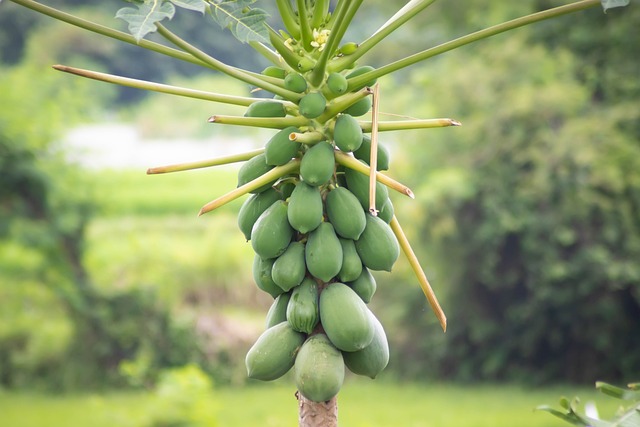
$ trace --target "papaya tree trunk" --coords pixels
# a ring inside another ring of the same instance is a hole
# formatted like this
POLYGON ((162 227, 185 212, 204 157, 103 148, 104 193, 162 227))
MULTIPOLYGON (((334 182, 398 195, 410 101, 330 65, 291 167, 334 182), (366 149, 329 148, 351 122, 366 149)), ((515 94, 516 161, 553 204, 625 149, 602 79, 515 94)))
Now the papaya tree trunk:
POLYGON ((324 402, 314 402, 305 398, 300 392, 296 392, 296 398, 298 399, 299 417, 299 427, 338 427, 338 419, 337 396, 335 396, 328 401, 324 402))

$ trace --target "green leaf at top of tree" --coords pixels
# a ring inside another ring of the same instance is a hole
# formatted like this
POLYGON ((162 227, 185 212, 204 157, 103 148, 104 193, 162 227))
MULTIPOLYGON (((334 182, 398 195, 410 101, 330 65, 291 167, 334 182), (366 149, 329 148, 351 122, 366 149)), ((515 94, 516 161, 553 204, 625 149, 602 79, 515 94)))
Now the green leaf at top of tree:
POLYGON ((170 0, 175 6, 194 11, 197 11, 203 13, 205 12, 207 5, 207 0, 170 0))
POLYGON ((172 3, 162 0, 145 0, 143 3, 137 4, 137 8, 127 7, 120 9, 116 14, 116 18, 122 19, 128 23, 129 32, 139 41, 148 34, 157 30, 157 28, 155 24, 165 19, 171 19, 175 13, 175 8, 172 3))
POLYGON ((255 0, 233 0, 229 1, 219 0, 209 0, 211 7, 211 14, 214 20, 223 28, 228 28, 235 37, 242 42, 259 41, 263 42, 268 41, 268 32, 266 24, 266 19, 268 15, 264 10, 250 7, 251 4, 255 3, 255 0))
POLYGON ((630 1, 628 0, 602 0, 601 3, 605 13, 608 9, 618 7, 623 7, 628 5, 630 1))

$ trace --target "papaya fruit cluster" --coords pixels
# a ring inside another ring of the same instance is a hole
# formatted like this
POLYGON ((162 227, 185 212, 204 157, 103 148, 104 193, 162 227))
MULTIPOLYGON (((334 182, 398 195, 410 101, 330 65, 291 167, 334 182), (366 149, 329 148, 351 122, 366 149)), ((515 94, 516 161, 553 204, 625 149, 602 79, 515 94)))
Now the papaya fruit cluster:
MULTIPOLYGON (((294 72, 281 74, 287 88, 304 94, 293 109, 278 101, 266 100, 251 104, 245 115, 249 117, 285 117, 289 115, 307 118, 304 126, 287 126, 276 132, 266 145, 264 152, 245 162, 238 172, 238 187, 258 179, 275 167, 298 161, 300 166, 293 172, 264 183, 243 203, 238 216, 238 226, 254 250, 253 277, 258 287, 272 296, 274 301, 267 315, 266 329, 246 355, 246 364, 249 377, 265 381, 279 378, 292 368, 298 390, 308 399, 319 402, 331 399, 341 388, 347 366, 354 373, 375 378, 388 364, 389 350, 384 328, 367 306, 376 290, 376 282, 371 271, 381 270, 390 271, 399 255, 399 244, 389 224, 393 216, 393 207, 386 185, 377 182, 375 204, 378 216, 369 212, 369 176, 336 162, 336 152, 343 152, 365 164, 370 162, 371 142, 356 117, 369 111, 371 104, 370 96, 360 98, 334 114, 326 114, 347 89, 347 75, 329 72, 321 88, 313 90, 303 75, 294 72), (328 102, 324 93, 333 94, 334 99, 328 102)), ((377 150, 377 170, 386 170, 389 165, 389 152, 380 145, 377 150)), ((363 67, 351 73, 367 72, 370 67, 363 67)))

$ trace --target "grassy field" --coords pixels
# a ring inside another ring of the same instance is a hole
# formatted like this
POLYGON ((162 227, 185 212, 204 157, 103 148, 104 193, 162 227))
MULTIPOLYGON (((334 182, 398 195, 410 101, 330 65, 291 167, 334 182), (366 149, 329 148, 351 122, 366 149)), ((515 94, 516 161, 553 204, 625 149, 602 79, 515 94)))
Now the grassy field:
MULTIPOLYGON (((349 427, 560 427, 567 424, 546 413, 532 410, 539 404, 550 404, 556 407, 560 395, 571 397, 578 394, 583 402, 595 400, 603 416, 608 416, 615 410, 615 400, 606 398, 592 390, 561 387, 534 390, 513 386, 478 386, 398 384, 381 381, 350 380, 342 390, 339 400, 340 426, 349 427)), ((140 427, 144 425, 145 414, 154 410, 151 396, 141 393, 119 393, 99 395, 51 396, 36 394, 0 393, 0 425, 6 427, 140 427)), ((293 427, 297 425, 297 408, 292 385, 287 381, 280 381, 273 385, 238 388, 220 388, 215 391, 218 427, 266 426, 271 427, 293 427)))

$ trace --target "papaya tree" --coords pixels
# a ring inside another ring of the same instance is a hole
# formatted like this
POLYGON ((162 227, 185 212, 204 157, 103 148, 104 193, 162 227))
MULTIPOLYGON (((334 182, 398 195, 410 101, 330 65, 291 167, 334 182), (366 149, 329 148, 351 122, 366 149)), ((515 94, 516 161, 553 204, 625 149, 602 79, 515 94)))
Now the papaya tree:
POLYGON ((519 27, 600 5, 605 9, 627 4, 625 0, 580 0, 494 25, 375 68, 362 61, 362 57, 374 55, 387 37, 432 4, 436 0, 409 0, 399 11, 363 40, 344 40, 364 0, 275 0, 282 28, 275 28, 267 23, 267 15, 256 0, 127 0, 132 4, 119 10, 115 16, 128 24, 129 34, 103 26, 31 0, 10 0, 18 4, 89 31, 231 76, 267 96, 243 97, 167 85, 60 65, 54 69, 91 79, 146 90, 246 107, 244 116, 213 115, 207 120, 212 124, 267 128, 274 132, 263 148, 228 156, 148 169, 149 174, 167 173, 241 162, 237 187, 205 204, 198 214, 206 214, 240 197, 247 196, 238 214, 238 226, 254 250, 253 275, 257 286, 275 299, 267 315, 265 330, 248 352, 245 361, 249 378, 271 381, 293 369, 299 407, 300 426, 337 426, 337 395, 342 386, 346 368, 358 374, 374 378, 387 366, 389 351, 384 329, 367 305, 377 289, 372 271, 391 271, 401 252, 406 256, 427 299, 444 331, 447 320, 395 213, 390 191, 413 199, 413 191, 384 172, 391 167, 388 150, 378 140, 383 132, 460 126, 460 122, 449 118, 379 120, 379 79, 452 50, 519 27), (260 72, 233 67, 213 57, 172 31, 167 25, 176 12, 185 10, 200 14, 229 31, 272 64, 260 72), (168 44, 160 44, 146 39, 150 33, 158 33, 168 44))

